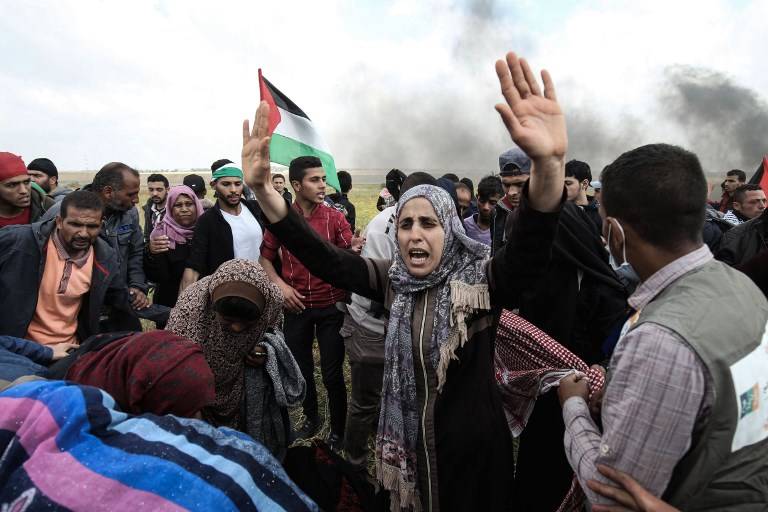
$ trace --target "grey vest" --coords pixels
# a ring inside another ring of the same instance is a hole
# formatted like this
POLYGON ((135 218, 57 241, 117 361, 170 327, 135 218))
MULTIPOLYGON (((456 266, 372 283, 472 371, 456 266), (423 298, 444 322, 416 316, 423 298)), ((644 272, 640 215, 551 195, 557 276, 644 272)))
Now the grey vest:
POLYGON ((765 335, 768 318, 768 303, 757 287, 743 274, 717 261, 711 261, 674 281, 643 309, 633 329, 645 322, 653 322, 674 331, 688 343, 705 366, 714 385, 714 402, 703 426, 694 431, 690 448, 674 469, 663 499, 682 510, 729 510, 752 511, 768 509, 768 382, 768 339, 765 335))

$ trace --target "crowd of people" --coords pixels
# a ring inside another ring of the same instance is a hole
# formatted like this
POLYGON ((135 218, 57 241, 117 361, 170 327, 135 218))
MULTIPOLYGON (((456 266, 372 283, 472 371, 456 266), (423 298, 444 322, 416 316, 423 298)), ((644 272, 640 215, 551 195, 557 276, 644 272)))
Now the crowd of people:
POLYGON ((542 88, 525 60, 512 53, 495 65, 504 101, 496 107, 514 145, 499 156, 499 169, 479 180, 391 169, 372 220, 362 227, 350 198, 352 175, 338 172, 339 191, 328 193, 324 166, 316 156, 299 156, 290 163, 287 176, 271 169, 268 103, 260 103, 253 126, 244 122, 241 164, 222 158, 211 165, 212 202, 202 176, 191 174, 175 187, 160 173, 146 177, 147 202, 139 209, 140 173, 123 162, 106 163, 81 190, 63 188, 53 161, 40 157, 27 164, 14 153, 0 152, 0 416, 0 502, 3 510, 85 509, 96 499, 115 509, 141 500, 153 509, 418 510, 763 510, 768 502, 768 254, 765 192, 737 169, 726 173, 721 201, 709 204, 707 182, 697 155, 674 145, 653 144, 629 150, 595 175, 587 162, 570 159, 565 119, 550 75, 542 71, 542 88), (315 342, 327 404, 328 436, 319 437, 325 420, 315 378, 315 342), (301 410, 301 422, 292 421, 290 410, 301 410))

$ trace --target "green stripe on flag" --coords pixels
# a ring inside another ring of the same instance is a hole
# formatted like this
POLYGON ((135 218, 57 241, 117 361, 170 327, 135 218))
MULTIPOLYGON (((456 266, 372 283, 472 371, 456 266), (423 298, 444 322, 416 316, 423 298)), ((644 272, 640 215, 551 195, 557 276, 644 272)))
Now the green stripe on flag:
POLYGON ((326 173, 326 183, 341 192, 334 160, 331 155, 294 139, 286 137, 277 133, 273 133, 270 144, 270 161, 288 166, 292 160, 300 156, 315 156, 319 158, 326 173))

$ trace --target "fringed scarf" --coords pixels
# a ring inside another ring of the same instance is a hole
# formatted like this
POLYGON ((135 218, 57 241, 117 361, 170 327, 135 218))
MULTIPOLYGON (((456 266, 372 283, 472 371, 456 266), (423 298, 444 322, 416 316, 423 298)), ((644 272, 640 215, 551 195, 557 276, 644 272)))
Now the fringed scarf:
POLYGON ((235 258, 224 263, 211 275, 201 279, 184 290, 170 314, 166 329, 199 343, 214 375, 216 391, 216 402, 202 412, 205 419, 216 426, 225 426, 236 429, 242 428, 242 406, 244 395, 244 380, 245 358, 255 344, 261 342, 268 329, 279 329, 282 323, 282 296, 278 287, 270 282, 265 272, 258 263, 235 258), (240 333, 225 331, 215 317, 212 298, 217 287, 234 282, 246 283, 255 287, 265 297, 265 305, 258 322, 252 327, 240 333))
POLYGON ((422 278, 413 277, 408 271, 398 245, 389 276, 395 297, 391 307, 386 339, 385 362, 380 419, 376 441, 376 463, 377 477, 391 494, 391 510, 398 511, 402 508, 420 509, 420 499, 417 487, 416 462, 416 446, 420 420, 413 355, 411 322, 415 300, 418 294, 426 290, 432 290, 436 293, 434 321, 430 343, 430 362, 436 371, 438 379, 437 390, 442 390, 450 360, 457 359, 455 352, 467 342, 467 319, 475 311, 491 309, 486 273, 489 250, 487 246, 468 238, 450 196, 439 187, 422 185, 409 190, 399 200, 396 215, 398 219, 404 205, 411 199, 424 198, 431 203, 445 232, 443 252, 439 265, 431 274, 422 278))

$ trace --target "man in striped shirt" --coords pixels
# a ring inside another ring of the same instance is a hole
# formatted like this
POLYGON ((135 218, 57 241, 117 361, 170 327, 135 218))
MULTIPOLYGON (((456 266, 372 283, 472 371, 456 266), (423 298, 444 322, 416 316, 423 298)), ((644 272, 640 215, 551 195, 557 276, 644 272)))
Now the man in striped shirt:
MULTIPOLYGON (((339 332, 343 322, 343 313, 335 307, 336 303, 345 299, 346 291, 338 289, 310 274, 306 267, 283 246, 273 234, 267 231, 262 245, 260 262, 273 282, 279 286, 283 294, 285 311, 284 332, 287 343, 300 367, 307 384, 307 390, 303 408, 307 420, 297 433, 299 438, 308 438, 316 433, 320 425, 316 387, 314 382, 313 339, 317 338, 319 348, 322 379, 327 391, 330 414, 331 432, 328 443, 337 448, 344 434, 347 404, 346 389, 342 371, 345 351, 342 337, 339 332), (273 262, 279 257, 281 261, 281 276, 276 272, 273 262)), ((352 233, 349 225, 342 213, 324 203, 326 181, 325 172, 319 159, 310 155, 293 159, 289 167, 289 180, 296 196, 293 206, 320 237, 341 248, 348 249, 352 243, 352 233)))

